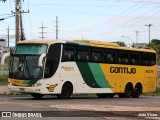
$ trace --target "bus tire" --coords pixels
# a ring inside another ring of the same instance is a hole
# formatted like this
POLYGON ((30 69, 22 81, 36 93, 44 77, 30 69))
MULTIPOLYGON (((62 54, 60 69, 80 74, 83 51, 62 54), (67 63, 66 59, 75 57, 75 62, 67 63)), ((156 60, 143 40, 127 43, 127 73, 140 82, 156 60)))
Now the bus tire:
POLYGON ((135 98, 139 98, 142 92, 142 85, 139 83, 138 85, 137 83, 133 91, 132 97, 135 98))
POLYGON ((29 94, 36 99, 40 99, 45 95, 42 94, 34 93, 29 94))
POLYGON ((131 98, 132 97, 133 89, 133 85, 130 83, 128 83, 125 88, 125 93, 124 94, 125 98, 131 98))
POLYGON ((73 92, 73 87, 71 83, 70 82, 66 82, 63 86, 62 89, 61 94, 59 94, 56 96, 60 99, 66 99, 70 98, 70 97, 73 92))
POLYGON ((125 93, 120 93, 118 94, 119 98, 131 98, 132 97, 133 89, 133 85, 130 83, 128 83, 125 88, 125 93))

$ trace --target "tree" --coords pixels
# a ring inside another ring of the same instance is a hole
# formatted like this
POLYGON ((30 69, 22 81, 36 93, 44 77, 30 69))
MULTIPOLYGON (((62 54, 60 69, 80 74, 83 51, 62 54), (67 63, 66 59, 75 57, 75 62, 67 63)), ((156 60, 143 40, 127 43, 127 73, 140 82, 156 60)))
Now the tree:
POLYGON ((151 43, 160 44, 160 40, 158 39, 153 39, 152 38, 151 43))
POLYGON ((125 42, 121 41, 117 41, 116 43, 122 47, 126 47, 126 46, 125 42))
POLYGON ((160 65, 160 40, 158 39, 152 39, 150 43, 151 44, 146 45, 149 47, 153 49, 157 52, 157 64, 160 65))

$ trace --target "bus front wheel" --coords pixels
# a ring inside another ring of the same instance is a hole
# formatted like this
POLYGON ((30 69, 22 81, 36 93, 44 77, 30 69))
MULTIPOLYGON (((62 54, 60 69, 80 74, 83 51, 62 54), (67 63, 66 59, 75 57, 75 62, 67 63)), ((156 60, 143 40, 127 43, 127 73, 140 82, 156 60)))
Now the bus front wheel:
POLYGON ((35 98, 36 99, 41 99, 44 95, 43 94, 31 93, 31 96, 35 98))
POLYGON ((62 89, 61 94, 59 94, 56 96, 60 99, 66 99, 70 98, 71 95, 73 91, 73 87, 71 83, 70 82, 66 82, 63 86, 62 89))

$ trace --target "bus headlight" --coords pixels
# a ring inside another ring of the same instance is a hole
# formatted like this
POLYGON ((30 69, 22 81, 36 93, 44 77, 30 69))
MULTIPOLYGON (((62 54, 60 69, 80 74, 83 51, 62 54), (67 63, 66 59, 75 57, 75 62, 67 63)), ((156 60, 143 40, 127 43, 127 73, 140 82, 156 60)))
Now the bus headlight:
POLYGON ((43 84, 39 83, 37 83, 33 85, 34 87, 41 86, 43 84))
POLYGON ((7 84, 12 85, 14 85, 10 82, 7 84))

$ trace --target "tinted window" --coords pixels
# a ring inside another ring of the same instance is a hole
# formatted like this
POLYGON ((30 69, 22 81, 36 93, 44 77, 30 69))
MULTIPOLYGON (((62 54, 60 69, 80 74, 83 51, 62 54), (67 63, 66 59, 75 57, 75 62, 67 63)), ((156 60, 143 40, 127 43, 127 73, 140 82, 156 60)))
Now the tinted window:
POLYGON ((82 48, 78 47, 77 50, 77 61, 89 61, 89 48, 81 47, 82 48))
POLYGON ((58 44, 54 44, 50 45, 49 50, 47 55, 45 68, 44 75, 45 78, 49 78, 53 76, 57 70, 57 69, 59 65, 61 52, 61 44, 57 43, 58 44))
POLYGON ((151 66, 156 64, 156 54, 154 53, 149 53, 148 61, 148 65, 151 66))
POLYGON ((148 53, 141 53, 141 65, 149 66, 148 65, 148 61, 149 63, 148 58, 148 53))
POLYGON ((108 63, 116 63, 116 52, 112 50, 107 50, 106 53, 106 58, 105 62, 108 63))
POLYGON ((133 65, 140 65, 140 53, 132 52, 130 55, 130 64, 133 65))
POLYGON ((118 55, 118 63, 123 64, 128 64, 129 60, 129 56, 128 52, 120 51, 118 55))
POLYGON ((47 49, 47 45, 35 44, 18 44, 16 48, 15 54, 41 54, 45 53, 47 49))
POLYGON ((74 61, 75 59, 75 48, 72 46, 70 46, 64 45, 62 59, 62 61, 74 61))
POLYGON ((99 49, 92 49, 92 58, 91 56, 92 62, 103 62, 103 58, 104 54, 103 56, 103 50, 99 49))

